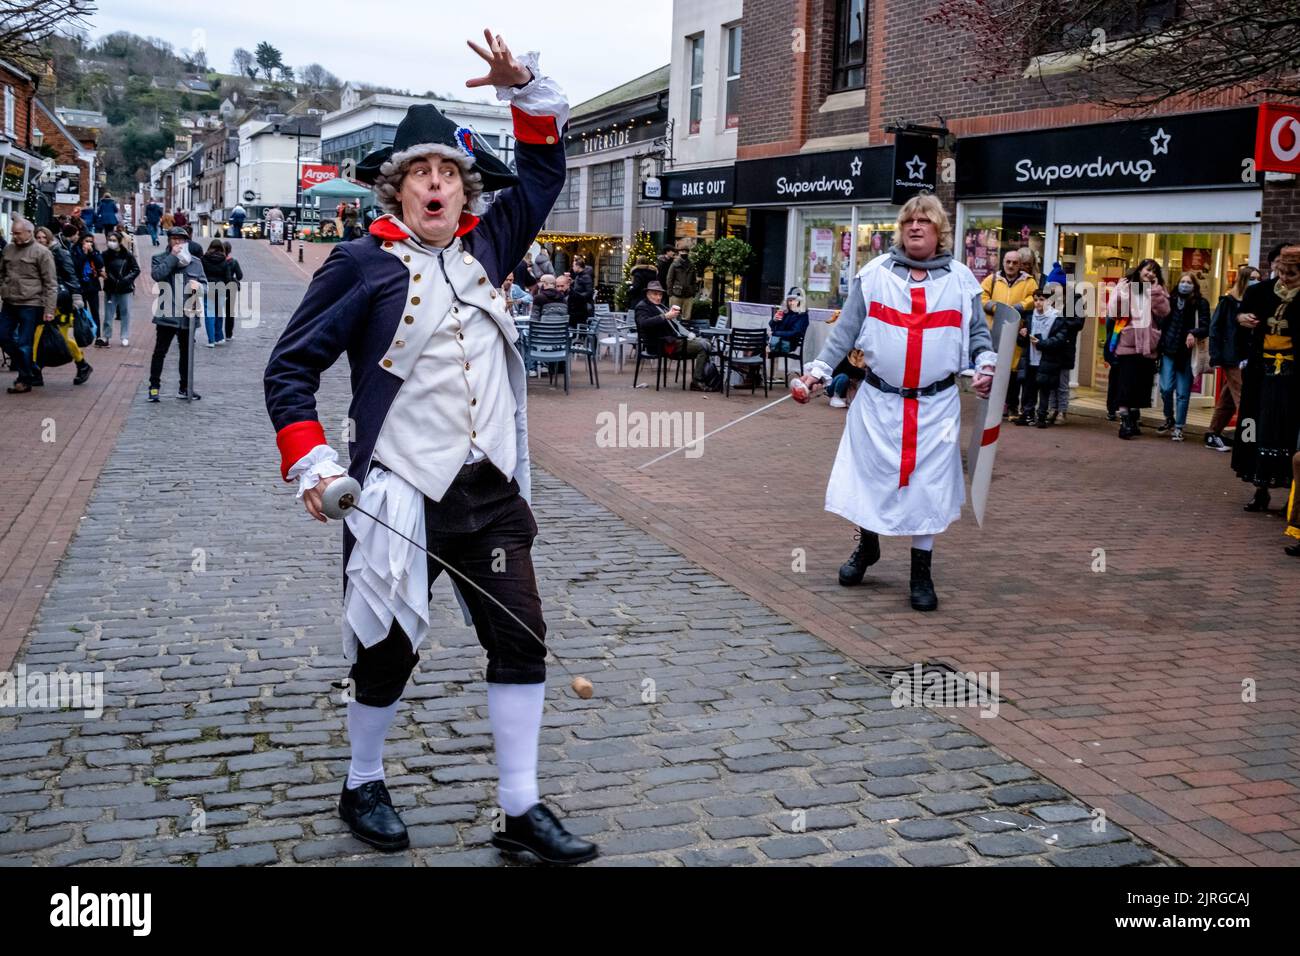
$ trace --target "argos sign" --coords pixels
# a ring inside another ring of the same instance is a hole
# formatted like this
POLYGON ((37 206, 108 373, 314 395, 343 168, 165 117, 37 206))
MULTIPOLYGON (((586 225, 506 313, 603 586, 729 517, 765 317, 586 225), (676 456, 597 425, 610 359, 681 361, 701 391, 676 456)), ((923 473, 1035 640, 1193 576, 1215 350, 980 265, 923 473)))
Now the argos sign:
POLYGON ((323 182, 337 178, 339 174, 339 166, 324 164, 309 164, 303 163, 301 169, 300 183, 303 191, 323 182))
POLYGON ((1277 104, 1262 104, 1259 109, 1256 137, 1255 166, 1258 171, 1300 173, 1300 106, 1277 104))

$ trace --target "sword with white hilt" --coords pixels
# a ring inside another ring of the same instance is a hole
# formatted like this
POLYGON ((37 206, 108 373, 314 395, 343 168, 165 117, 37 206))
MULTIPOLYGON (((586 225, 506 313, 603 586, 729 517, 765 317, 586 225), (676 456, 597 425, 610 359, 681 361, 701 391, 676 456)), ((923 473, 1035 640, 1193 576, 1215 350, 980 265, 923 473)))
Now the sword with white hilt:
POLYGON ((1003 303, 997 303, 994 308, 992 331, 998 362, 988 398, 976 400, 974 421, 967 456, 967 467, 970 483, 970 503, 978 525, 982 527, 984 514, 996 456, 1005 400, 1012 371, 1012 360, 1016 346, 1021 319, 1017 309, 1003 303))

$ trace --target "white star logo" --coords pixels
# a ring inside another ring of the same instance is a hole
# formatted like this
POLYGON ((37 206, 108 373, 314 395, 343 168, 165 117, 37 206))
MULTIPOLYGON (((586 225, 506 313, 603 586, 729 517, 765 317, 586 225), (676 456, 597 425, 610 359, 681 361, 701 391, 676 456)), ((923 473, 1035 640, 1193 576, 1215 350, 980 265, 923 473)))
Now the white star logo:
POLYGON ((1164 131, 1163 128, 1159 128, 1156 133, 1150 139, 1153 149, 1153 155, 1168 154, 1168 145, 1172 137, 1164 131))
POLYGON ((850 164, 851 174, 855 177, 860 175, 862 167, 862 162, 859 156, 855 156, 850 164))
POLYGON ((906 165, 908 172, 909 179, 922 180, 924 177, 924 171, 927 164, 919 158, 919 155, 915 155, 912 159, 904 164, 906 165))

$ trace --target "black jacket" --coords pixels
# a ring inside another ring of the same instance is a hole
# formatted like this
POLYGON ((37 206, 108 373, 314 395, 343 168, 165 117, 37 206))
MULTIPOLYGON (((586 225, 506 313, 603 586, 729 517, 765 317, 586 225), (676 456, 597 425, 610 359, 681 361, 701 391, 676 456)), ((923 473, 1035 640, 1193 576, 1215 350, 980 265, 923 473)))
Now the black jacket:
POLYGON ((202 256, 202 265, 208 282, 228 282, 231 278, 231 271, 229 261, 223 252, 209 251, 202 256))
POLYGON ((230 270, 230 279, 237 284, 243 280, 244 276, 241 265, 235 257, 231 256, 227 259, 230 270))
POLYGON ((553 288, 541 290, 534 296, 530 311, 531 318, 535 319, 540 316, 543 307, 548 304, 557 303, 567 306, 566 296, 559 293, 553 288))
POLYGON ((1206 339, 1209 333, 1210 312, 1208 303, 1203 296, 1188 296, 1184 298, 1176 290, 1169 293, 1170 311, 1161 328, 1160 355, 1172 357, 1177 368, 1181 370, 1190 364, 1191 352, 1186 343, 1186 337, 1189 332, 1199 339, 1206 339))
POLYGON ((677 331, 666 317, 667 307, 662 305, 655 305, 646 298, 635 309, 634 320, 646 347, 656 354, 667 352, 671 353, 675 345, 681 339, 677 331))
MULTIPOLYGON (((1058 313, 1046 335, 1041 337, 1037 347, 1040 353, 1040 360, 1037 370, 1039 375, 1048 377, 1059 376, 1060 371, 1066 367, 1067 355, 1072 359, 1074 344, 1073 320, 1058 313)), ((1023 371, 1033 370, 1030 364, 1031 344, 1028 337, 1032 335, 1032 312, 1026 326, 1029 330, 1027 335, 1020 340, 1023 347, 1019 369, 1023 371)))
POLYGON ((113 250, 109 249, 103 255, 106 277, 104 285, 105 294, 131 294, 134 290, 134 282, 141 272, 138 262, 132 253, 125 249, 113 250))
POLYGON ((1246 358, 1250 332, 1238 324, 1237 317, 1241 309, 1241 302, 1233 296, 1226 294, 1221 297, 1210 321, 1209 342, 1210 364, 1214 367, 1237 368, 1241 360, 1246 358))
POLYGON ((591 266, 585 266, 580 270, 574 270, 573 275, 572 295, 575 295, 588 305, 594 302, 594 272, 591 266))
POLYGON ((630 275, 628 305, 629 309, 635 309, 644 297, 646 287, 650 282, 658 279, 658 273, 654 266, 647 265, 642 266, 635 266, 631 271, 630 275))
POLYGON ((83 293, 100 291, 101 285, 98 274, 104 269, 104 261, 102 256, 97 250, 93 250, 87 255, 79 245, 72 250, 72 258, 78 282, 83 293))

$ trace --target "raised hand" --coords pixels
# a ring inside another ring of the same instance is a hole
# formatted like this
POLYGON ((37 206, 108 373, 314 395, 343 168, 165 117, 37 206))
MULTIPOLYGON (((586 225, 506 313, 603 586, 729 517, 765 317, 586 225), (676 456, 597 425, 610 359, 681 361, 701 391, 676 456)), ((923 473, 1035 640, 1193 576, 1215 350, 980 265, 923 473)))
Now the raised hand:
POLYGON ((471 79, 466 81, 466 87, 499 86, 505 87, 524 85, 532 78, 529 70, 515 60, 508 47, 500 35, 493 35, 490 30, 484 29, 484 36, 487 43, 487 49, 471 41, 467 41, 468 46, 489 64, 488 75, 471 79))

